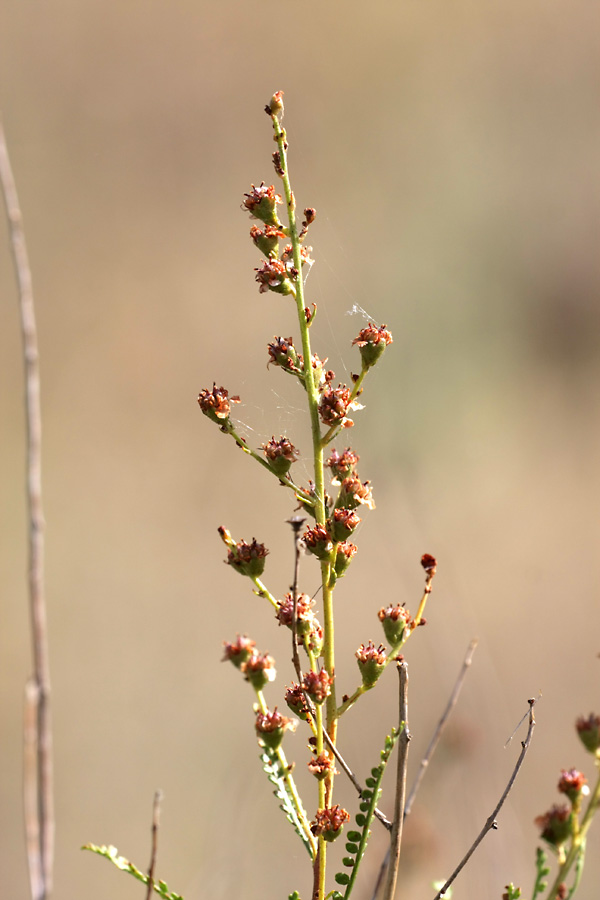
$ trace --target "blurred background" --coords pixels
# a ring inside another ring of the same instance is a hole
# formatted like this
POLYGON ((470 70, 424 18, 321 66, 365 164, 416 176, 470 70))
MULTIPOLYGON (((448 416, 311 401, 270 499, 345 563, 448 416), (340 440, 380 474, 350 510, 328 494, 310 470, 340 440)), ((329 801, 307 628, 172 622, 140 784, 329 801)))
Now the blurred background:
MULTIPOLYGON (((378 2, 98 2, 5 0, 0 13, 0 104, 21 199, 33 272, 41 355, 48 594, 54 717, 57 821, 56 898, 137 898, 145 888, 79 848, 84 842, 112 843, 144 869, 149 862, 152 792, 164 789, 157 875, 188 899, 310 896, 311 883, 304 851, 279 812, 259 764, 249 689, 232 667, 221 665, 222 641, 246 632, 276 657, 280 674, 267 699, 274 705, 291 679, 289 635, 224 562, 217 525, 270 547, 265 581, 281 597, 292 578, 291 499, 199 413, 196 394, 215 380, 243 398, 235 411, 252 446, 286 433, 305 454, 308 448, 300 387, 267 365, 266 343, 276 335, 298 335, 289 300, 257 291, 252 268, 260 263, 239 205, 250 184, 273 181, 271 128, 262 108, 276 89, 284 89, 293 186, 300 207, 317 207, 307 299, 318 304, 313 346, 344 382, 359 365, 351 341, 366 322, 359 308, 394 332, 394 342, 369 380, 350 441, 361 457, 359 472, 372 482, 378 510, 364 514, 353 571, 338 589, 338 672, 343 692, 357 686, 356 647, 381 637, 375 612, 384 604, 403 601, 415 612, 422 588, 421 553, 432 552, 440 561, 427 623, 409 643, 412 778, 473 636, 480 644, 458 709, 427 776, 405 834, 401 896, 432 898, 431 881, 449 875, 493 808, 515 764, 524 730, 503 749, 531 697, 542 691, 533 746, 498 824, 456 886, 455 897, 497 900, 509 880, 531 893, 537 832, 532 820, 558 800, 560 767, 594 772, 572 728, 577 715, 600 712, 599 680, 600 222, 599 6, 586 0, 378 2)), ((0 222, 0 449, 1 707, 2 733, 0 866, 5 896, 28 896, 21 800, 22 692, 31 667, 26 586, 23 387, 16 291, 3 216, 0 222)), ((373 763, 397 714, 396 679, 392 673, 344 719, 339 745, 360 778, 373 763)), ((600 881, 600 823, 595 823, 579 900, 596 900, 600 881)), ((359 894, 367 899, 386 841, 376 827, 359 894)), ((301 730, 285 746, 307 791, 305 736, 301 730)), ((300 587, 314 593, 318 567, 304 560, 300 587)), ((355 812, 355 798, 340 776, 339 800, 355 812)), ((304 455, 294 471, 304 481, 309 471, 304 455)))

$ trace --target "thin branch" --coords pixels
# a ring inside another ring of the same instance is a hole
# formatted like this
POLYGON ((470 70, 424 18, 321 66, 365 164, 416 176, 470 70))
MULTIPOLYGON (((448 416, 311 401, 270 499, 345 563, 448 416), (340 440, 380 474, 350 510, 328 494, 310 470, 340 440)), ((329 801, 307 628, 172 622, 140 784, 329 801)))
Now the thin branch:
MULTIPOLYGON (((37 697, 36 736, 37 755, 35 773, 26 767, 24 776, 30 778, 35 774, 35 786, 23 786, 27 796, 35 789, 37 796, 37 839, 41 876, 40 884, 31 866, 33 857, 29 856, 31 892, 34 900, 48 900, 52 891, 54 848, 54 818, 52 740, 50 698, 50 679, 44 579, 44 523, 41 486, 41 418, 37 334, 31 276, 18 197, 9 157, 3 127, 0 121, 0 185, 4 199, 9 229, 9 234, 18 288, 25 376, 25 396, 27 443, 27 489, 29 532, 29 561, 28 574, 34 669, 33 680, 37 697)), ((33 835, 27 832, 28 847, 33 835)))
POLYGON ((393 822, 390 843, 390 858, 383 895, 383 900, 393 900, 396 887, 403 829, 405 803, 406 799, 406 784, 409 744, 411 737, 408 724, 408 668, 406 663, 403 659, 397 665, 399 677, 399 728, 402 729, 399 740, 396 789, 393 822))
POLYGON ((478 639, 473 639, 469 645, 462 666, 443 714, 439 720, 423 758, 406 802, 405 817, 410 814, 416 795, 427 768, 449 718, 456 704, 467 673, 471 665, 473 656, 478 643, 478 639))
POLYGON ((535 725, 534 708, 536 699, 529 699, 529 722, 527 734, 521 746, 522 748, 513 771, 505 788, 495 808, 488 818, 476 839, 452 874, 435 896, 434 900, 441 900, 448 889, 465 866, 488 832, 497 828, 496 818, 509 793, 513 786, 528 750, 531 742, 535 725))
MULTIPOLYGON (((445 709, 436 727, 421 763, 417 774, 407 799, 404 811, 404 818, 410 814, 415 797, 450 715, 456 704, 467 673, 471 665, 473 655, 478 643, 478 639, 473 639, 467 649, 464 660, 445 709)), ((390 852, 389 847, 381 864, 371 899, 375 900, 378 895, 389 860, 390 852)))
POLYGON ((155 792, 153 803, 152 828, 151 855, 150 863, 148 873, 146 900, 150 900, 154 887, 154 875, 157 852, 157 847, 158 833, 160 814, 160 806, 163 795, 161 790, 155 792))
POLYGON ((292 659, 295 671, 300 685, 302 684, 302 674, 300 661, 298 652, 297 633, 298 586, 300 554, 299 538, 301 529, 306 519, 300 516, 292 516, 287 522, 291 526, 294 537, 294 574, 292 588, 293 607, 292 622, 292 659))

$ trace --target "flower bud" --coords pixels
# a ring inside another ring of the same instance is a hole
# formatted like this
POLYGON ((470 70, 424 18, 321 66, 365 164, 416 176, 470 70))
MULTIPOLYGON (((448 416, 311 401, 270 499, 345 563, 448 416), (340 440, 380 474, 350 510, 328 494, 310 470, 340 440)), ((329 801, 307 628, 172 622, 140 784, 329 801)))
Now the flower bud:
POLYGON ((304 721, 309 721, 310 717, 310 711, 302 688, 297 683, 292 683, 291 687, 286 689, 285 696, 285 700, 290 710, 300 719, 304 721))
POLYGON ((302 684, 302 688, 305 692, 316 705, 321 705, 330 694, 334 676, 330 676, 324 668, 319 672, 309 672, 305 674, 302 684))
POLYGON ((253 538, 251 543, 242 540, 232 545, 230 541, 226 540, 226 536, 231 537, 225 529, 220 528, 219 531, 224 541, 230 549, 229 549, 226 562, 242 575, 254 578, 260 577, 265 569, 265 557, 269 552, 264 545, 259 543, 253 538))
POLYGON ((276 91, 273 95, 266 109, 270 115, 276 115, 283 114, 284 111, 283 98, 284 91, 276 91))
POLYGON ((329 458, 326 460, 325 465, 330 468, 333 476, 336 482, 340 483, 349 475, 354 474, 360 457, 348 447, 340 455, 337 450, 333 449, 329 458))
POLYGON ((269 357, 269 361, 268 365, 273 364, 292 372, 300 372, 301 368, 301 355, 297 354, 293 344, 292 338, 275 337, 273 341, 268 345, 269 357))
POLYGON ((267 257, 278 257, 279 239, 285 237, 284 232, 275 226, 266 225, 262 231, 258 226, 255 225, 250 228, 250 235, 256 247, 267 257))
POLYGON ((264 261, 260 267, 255 269, 256 274, 255 279, 259 284, 259 292, 263 293, 269 290, 284 295, 295 294, 294 286, 289 278, 285 264, 279 260, 270 258, 268 261, 264 261))
POLYGON ((387 658, 385 648, 382 644, 377 649, 370 640, 367 645, 361 644, 355 653, 361 674, 364 687, 369 689, 374 686, 384 669, 387 658))
POLYGON ((587 787, 587 779, 579 770, 575 769, 569 770, 561 770, 561 777, 558 784, 558 791, 566 795, 574 806, 581 795, 589 793, 589 787, 587 787))
POLYGON ((336 506, 350 509, 354 509, 361 505, 365 505, 372 510, 375 506, 369 481, 362 483, 355 473, 344 478, 342 482, 336 506))
POLYGON ((308 763, 308 768, 318 781, 324 780, 327 776, 329 774, 334 771, 334 763, 333 758, 324 753, 312 758, 308 763))
MULTIPOLYGON (((301 637, 309 634, 315 620, 312 610, 314 602, 306 593, 301 593, 297 595, 296 610, 296 634, 301 637)), ((283 601, 278 601, 278 605, 276 616, 280 625, 285 625, 291 629, 293 622, 293 594, 287 593, 283 601)))

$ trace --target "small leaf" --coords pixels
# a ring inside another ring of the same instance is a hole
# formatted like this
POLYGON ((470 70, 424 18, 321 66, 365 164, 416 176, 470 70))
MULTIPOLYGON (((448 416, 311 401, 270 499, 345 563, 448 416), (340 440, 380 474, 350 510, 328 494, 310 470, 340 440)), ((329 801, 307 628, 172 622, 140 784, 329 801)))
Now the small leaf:
POLYGON ((350 876, 346 873, 337 873, 335 876, 336 883, 343 885, 347 885, 350 880, 350 876))

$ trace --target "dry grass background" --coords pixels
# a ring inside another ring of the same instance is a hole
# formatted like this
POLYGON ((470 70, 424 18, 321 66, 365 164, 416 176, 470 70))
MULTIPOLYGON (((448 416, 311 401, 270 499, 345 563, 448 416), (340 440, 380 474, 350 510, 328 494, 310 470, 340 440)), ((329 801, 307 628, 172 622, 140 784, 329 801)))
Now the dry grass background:
MULTIPOLYGON (((284 89, 295 191, 300 203, 318 207, 309 298, 320 305, 313 340, 343 378, 360 321, 346 314, 356 302, 393 331, 395 343, 371 379, 353 440, 379 506, 364 521, 352 577, 339 588, 339 671, 349 689, 356 681, 353 652, 360 641, 380 637, 374 612, 389 600, 419 601, 421 552, 434 552, 441 563, 428 622, 409 647, 413 768, 441 709, 470 638, 479 635, 480 647, 454 724, 429 775, 407 836, 405 897, 431 897, 430 880, 447 874, 482 824, 510 772, 518 747, 502 749, 529 697, 543 690, 534 744, 502 820, 456 888, 456 898, 496 900, 509 879, 530 891, 536 833, 531 820, 554 801, 559 767, 590 767, 570 727, 576 715, 599 709, 599 350, 598 6, 585 0, 372 3, 98 2, 6 0, 0 15, 0 101, 22 202, 34 275, 42 359, 47 563, 55 732, 57 817, 56 899, 140 896, 141 887, 77 848, 86 841, 111 842, 142 866, 147 865, 152 791, 165 789, 157 872, 189 900, 237 896, 246 900, 310 892, 307 867, 259 772, 248 688, 220 661, 222 640, 244 630, 277 657, 283 684, 290 643, 242 580, 223 567, 217 524, 269 545, 268 584, 282 594, 292 577, 288 498, 199 415, 195 395, 215 379, 242 396, 251 441, 296 430, 300 392, 265 364, 267 340, 294 332, 292 305, 281 297, 259 296, 251 276, 256 259, 239 204, 251 181, 271 180, 269 123, 261 108, 275 89, 284 89)), ((2 765, 0 866, 4 896, 27 896, 20 792, 22 695, 31 664, 26 603, 22 384, 16 302, 4 223, 0 224, 1 508, 0 516, 2 765)), ((341 744, 359 773, 372 763, 396 712, 394 676, 347 717, 341 744)), ((582 900, 598 898, 600 828, 591 837, 582 900)), ((303 739, 290 739, 290 754, 303 766, 303 739)), ((307 560, 302 585, 312 591, 317 575, 307 560)))

